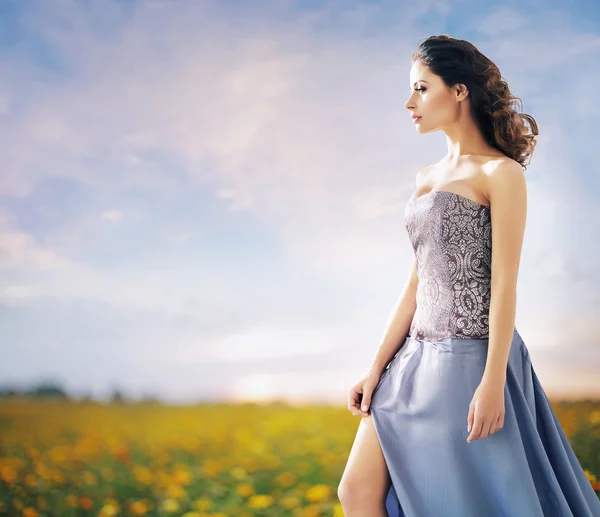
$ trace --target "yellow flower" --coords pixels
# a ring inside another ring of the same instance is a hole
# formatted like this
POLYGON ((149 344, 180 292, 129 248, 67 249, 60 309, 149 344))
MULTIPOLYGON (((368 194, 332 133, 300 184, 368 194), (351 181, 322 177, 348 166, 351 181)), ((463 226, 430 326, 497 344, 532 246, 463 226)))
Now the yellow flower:
POLYGON ((35 476, 33 474, 29 473, 25 476, 24 480, 25 484, 30 487, 34 487, 37 486, 37 480, 35 476))
POLYGON ((168 513, 175 513, 180 511, 181 506, 178 500, 170 498, 166 498, 168 499, 163 500, 161 505, 163 510, 168 513))
POLYGON ((277 485, 288 488, 294 484, 296 480, 296 476, 292 473, 287 471, 281 473, 275 477, 274 481, 277 485))
POLYGON ((320 507, 317 505, 309 505, 302 508, 298 509, 299 511, 296 513, 302 517, 320 517, 322 514, 320 507))
POLYGON ((202 466, 204 474, 210 477, 215 477, 221 472, 222 468, 221 464, 215 460, 205 460, 202 466))
POLYGON ((192 474, 189 470, 180 468, 181 469, 176 470, 173 476, 173 482, 183 485, 189 485, 192 481, 192 474))
POLYGON ((120 506, 118 501, 115 499, 111 497, 110 497, 105 500, 105 504, 113 506, 118 510, 120 510, 120 506))
POLYGON ((584 473, 585 471, 586 476, 590 482, 591 483, 595 483, 597 482, 597 478, 596 477, 592 472, 587 469, 585 469, 584 473))
POLYGON ((251 496, 248 502, 249 507, 253 508, 257 508, 261 509, 270 507, 273 503, 273 497, 269 495, 256 494, 256 495, 251 496))
POLYGON ((308 489, 305 495, 306 499, 312 503, 317 502, 321 502, 327 500, 330 496, 330 488, 326 485, 320 484, 312 487, 308 489))
POLYGON ((231 476, 238 481, 246 477, 247 474, 246 470, 241 467, 235 467, 231 472, 231 476))
POLYGON ((133 502, 129 507, 130 512, 134 514, 136 516, 141 516, 145 515, 148 511, 148 507, 146 503, 143 501, 138 501, 140 500, 133 502))
POLYGON ((147 467, 135 465, 133 469, 133 473, 136 480, 140 483, 146 485, 151 484, 153 476, 152 475, 152 471, 147 467))
POLYGON ((302 476, 306 475, 311 471, 312 467, 311 463, 310 463, 306 461, 299 461, 295 466, 296 473, 300 476, 302 476))
POLYGON ((236 490, 238 494, 242 497, 247 497, 253 494, 254 494, 254 490, 252 486, 248 484, 241 484, 237 486, 236 490))
POLYGON ((11 484, 15 482, 17 475, 15 469, 11 468, 11 467, 7 465, 0 468, 0 478, 6 482, 6 483, 11 484))
POLYGON ((170 484, 167 488, 167 497, 171 499, 180 499, 184 498, 187 494, 186 490, 181 486, 177 484, 170 484))
POLYGON ((36 509, 29 507, 25 507, 27 508, 24 508, 22 513, 23 517, 38 517, 39 514, 38 513, 36 509))
POLYGON ((66 447, 62 446, 56 446, 48 452, 48 454, 54 464, 59 464, 64 462, 68 459, 66 447))
POLYGON ((279 505, 287 509, 297 508, 301 506, 301 500, 297 497, 290 495, 288 495, 279 500, 279 505))
POLYGON ((97 483, 97 479, 95 475, 95 474, 89 471, 85 471, 83 474, 83 479, 85 484, 90 485, 96 485, 97 483))
POLYGON ((589 416, 589 420, 590 424, 594 425, 600 423, 600 411, 593 411, 589 416))
POLYGON ((71 494, 66 497, 66 501, 69 507, 75 508, 78 507, 79 501, 78 497, 72 494, 71 494))
POLYGON ((65 477, 61 471, 57 469, 54 469, 51 474, 51 478, 57 483, 63 483, 66 481, 65 477))
POLYGON ((118 509, 115 505, 108 503, 104 505, 100 511, 99 517, 113 517, 117 515, 118 513, 118 509))
POLYGON ((196 499, 194 503, 195 508, 200 512, 202 512, 209 509, 212 505, 213 504, 211 500, 207 498, 203 497, 196 499))
POLYGON ((340 503, 336 503, 334 506, 334 516, 332 517, 344 517, 343 509, 341 504, 340 503))

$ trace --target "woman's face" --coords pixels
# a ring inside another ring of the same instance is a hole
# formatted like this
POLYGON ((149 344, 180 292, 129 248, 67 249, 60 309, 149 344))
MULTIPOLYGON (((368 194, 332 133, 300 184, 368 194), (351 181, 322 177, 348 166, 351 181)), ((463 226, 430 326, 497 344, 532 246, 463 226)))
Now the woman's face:
POLYGON ((457 105, 459 99, 456 94, 457 88, 448 88, 439 76, 434 74, 423 64, 419 60, 412 63, 410 74, 410 84, 411 94, 405 105, 411 116, 416 115, 421 117, 413 121, 419 133, 428 133, 433 131, 440 130, 457 119, 458 114, 457 105))

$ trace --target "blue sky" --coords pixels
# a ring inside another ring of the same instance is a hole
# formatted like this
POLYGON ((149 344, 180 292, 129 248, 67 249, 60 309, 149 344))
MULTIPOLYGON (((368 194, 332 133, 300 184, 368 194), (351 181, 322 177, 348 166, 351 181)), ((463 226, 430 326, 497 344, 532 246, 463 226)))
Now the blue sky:
POLYGON ((444 134, 418 135, 404 107, 409 94, 410 57, 419 40, 442 33, 471 41, 498 65, 512 92, 539 124, 538 145, 528 170, 528 219, 519 277, 516 325, 529 348, 537 373, 550 396, 600 395, 595 376, 600 366, 599 169, 597 130, 600 114, 600 16, 593 2, 489 2, 432 0, 416 2, 182 1, 16 1, 0 0, 0 340, 3 344, 0 381, 25 384, 47 378, 60 380, 72 391, 104 396, 117 386, 134 398, 151 392, 169 400, 280 398, 344 402, 347 390, 370 365, 394 303, 409 272, 412 251, 403 223, 404 206, 414 189, 416 170, 446 155, 444 134))

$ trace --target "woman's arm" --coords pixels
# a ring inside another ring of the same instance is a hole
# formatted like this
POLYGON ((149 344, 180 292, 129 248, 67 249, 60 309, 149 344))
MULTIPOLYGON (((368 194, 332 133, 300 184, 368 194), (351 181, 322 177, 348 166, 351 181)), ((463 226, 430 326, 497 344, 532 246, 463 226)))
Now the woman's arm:
POLYGON ((402 344, 408 334, 413 317, 416 310, 416 292, 418 284, 418 280, 416 262, 416 258, 413 258, 411 269, 408 278, 402 291, 391 313, 383 336, 375 357, 368 371, 381 374, 391 359, 402 344))
POLYGON ((521 165, 515 162, 503 162, 488 175, 488 196, 491 206, 492 230, 491 291, 491 297, 489 315, 489 345, 484 380, 497 380, 504 385, 508 358, 515 325, 517 280, 526 221, 527 203, 526 183, 521 165))

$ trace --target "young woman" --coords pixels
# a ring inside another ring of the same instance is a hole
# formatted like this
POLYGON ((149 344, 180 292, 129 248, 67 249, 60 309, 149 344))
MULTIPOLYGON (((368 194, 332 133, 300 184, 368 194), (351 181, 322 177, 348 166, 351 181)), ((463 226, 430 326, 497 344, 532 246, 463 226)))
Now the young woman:
POLYGON ((406 105, 420 134, 443 130, 447 138, 447 157, 417 173, 416 188, 405 208, 405 225, 415 254, 412 268, 369 372, 348 393, 348 409, 362 419, 337 492, 346 517, 600 517, 600 503, 561 427, 534 370, 527 347, 515 326, 516 286, 526 219, 525 163, 534 150, 537 125, 533 117, 516 111, 511 93, 497 66, 469 42, 444 35, 431 37, 420 43, 412 58, 410 77, 411 94, 406 105))

